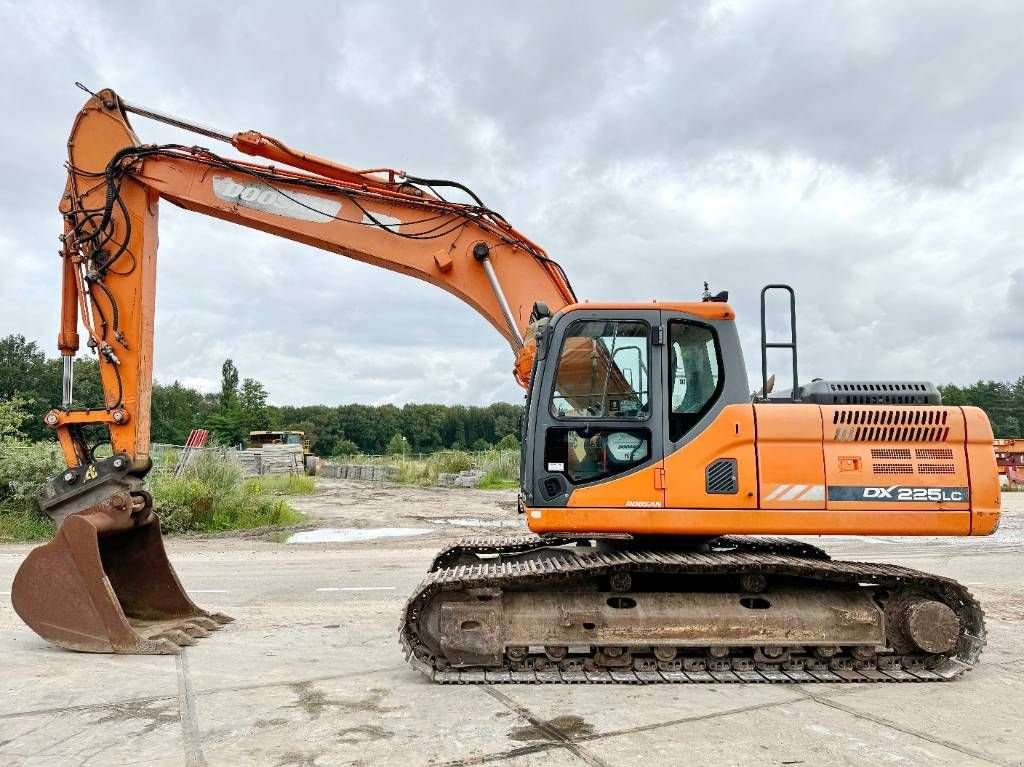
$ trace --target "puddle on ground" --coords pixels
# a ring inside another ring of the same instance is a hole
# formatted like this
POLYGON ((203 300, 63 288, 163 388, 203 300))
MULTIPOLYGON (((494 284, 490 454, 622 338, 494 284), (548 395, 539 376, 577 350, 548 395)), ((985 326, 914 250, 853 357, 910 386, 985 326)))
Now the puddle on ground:
POLYGON ((579 716, 568 715, 559 717, 527 726, 515 728, 507 735, 510 739, 518 741, 549 741, 558 740, 558 734, 573 739, 594 734, 594 727, 579 716))
POLYGON ((430 520, 434 524, 444 524, 462 527, 484 527, 507 528, 516 528, 524 526, 519 520, 485 520, 473 518, 451 518, 440 520, 430 520))
POLYGON ((336 542, 352 542, 372 540, 384 538, 403 537, 421 535, 433 532, 431 528, 410 528, 398 527, 396 528, 324 528, 299 532, 289 536, 285 542, 290 544, 336 542))

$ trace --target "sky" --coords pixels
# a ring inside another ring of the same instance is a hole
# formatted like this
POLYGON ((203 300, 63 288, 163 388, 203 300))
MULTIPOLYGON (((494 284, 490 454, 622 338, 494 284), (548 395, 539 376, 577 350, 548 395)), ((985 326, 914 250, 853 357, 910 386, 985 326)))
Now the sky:
MULTIPOLYGON (((758 295, 764 283, 785 282, 796 288, 801 378, 930 380, 937 383, 1016 379, 1024 370, 1024 4, 1014 2, 517 2, 146 3, 0 2, 0 71, 5 72, 6 114, 0 128, 0 336, 20 332, 54 355, 59 318, 58 200, 63 190, 66 135, 86 96, 73 83, 114 88, 124 99, 233 132, 254 129, 351 167, 398 167, 414 175, 460 179, 564 266, 580 298, 620 301, 697 300, 705 282, 731 294, 752 384, 760 376, 758 295)), ((521 402, 508 345, 476 313, 433 285, 165 205, 161 207, 155 362, 156 379, 216 391, 224 358, 265 384, 273 404, 521 402)), ((131 120, 142 141, 195 143, 198 138, 137 117, 131 120)), ((782 304, 771 303, 769 331, 779 337, 787 327, 782 304)))

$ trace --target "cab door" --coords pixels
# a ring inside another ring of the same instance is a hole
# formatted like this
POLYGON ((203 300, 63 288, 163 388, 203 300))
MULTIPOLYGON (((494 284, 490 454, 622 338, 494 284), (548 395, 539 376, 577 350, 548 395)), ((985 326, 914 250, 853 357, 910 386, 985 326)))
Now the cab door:
POLYGON ((666 329, 664 405, 665 413, 664 443, 665 503, 668 508, 692 509, 713 508, 757 508, 757 475, 754 413, 747 387, 746 371, 734 321, 702 318, 679 312, 664 311, 666 329))
POLYGON ((531 414, 536 424, 531 505, 539 506, 660 508, 664 503, 662 473, 664 412, 661 314, 658 310, 580 309, 556 318, 545 356, 543 385, 531 398, 531 414))

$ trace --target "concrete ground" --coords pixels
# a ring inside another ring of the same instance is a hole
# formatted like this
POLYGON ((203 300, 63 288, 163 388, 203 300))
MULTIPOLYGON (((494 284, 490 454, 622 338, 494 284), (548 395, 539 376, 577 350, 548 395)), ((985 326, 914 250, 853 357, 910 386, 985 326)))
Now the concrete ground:
MULTIPOLYGON (((19 622, 5 593, 0 594, 0 765, 305 765, 595 765, 1024 765, 1024 494, 1005 495, 1003 527, 989 539, 817 539, 836 557, 896 562, 957 578, 981 598, 988 620, 989 642, 979 666, 955 682, 928 684, 445 687, 430 684, 405 664, 396 639, 400 609, 443 541, 463 534, 513 531, 500 525, 515 519, 513 493, 384 487, 343 481, 323 481, 321 495, 301 501, 322 527, 352 528, 403 527, 429 531, 407 537, 340 543, 285 544, 280 539, 236 536, 169 541, 170 555, 185 585, 201 605, 235 615, 237 622, 175 657, 89 656, 49 647, 19 622)), ((29 546, 0 546, 0 592, 9 592, 14 573, 29 546)))

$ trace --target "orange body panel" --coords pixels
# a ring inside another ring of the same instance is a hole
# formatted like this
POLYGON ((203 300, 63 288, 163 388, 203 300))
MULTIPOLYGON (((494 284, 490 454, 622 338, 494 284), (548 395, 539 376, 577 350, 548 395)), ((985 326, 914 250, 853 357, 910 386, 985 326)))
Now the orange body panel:
MULTIPOLYGON (((824 454, 827 484, 830 488, 872 486, 922 489, 931 486, 969 487, 965 451, 965 428, 961 409, 957 407, 919 407, 823 406, 821 410, 824 427, 824 454)), ((828 508, 835 511, 884 510, 893 508, 893 502, 885 498, 874 501, 829 500, 828 508)), ((962 502, 921 500, 901 502, 899 508, 950 511, 970 510, 969 498, 962 502)))
POLYGON ((1000 519, 1001 495, 997 465, 991 445, 993 440, 990 421, 981 409, 974 407, 962 407, 966 430, 967 459, 971 490, 972 520, 971 535, 988 535, 994 533, 998 527, 1000 519))
POLYGON ((709 427, 691 441, 665 458, 665 507, 712 508, 757 508, 756 458, 754 449, 755 433, 753 406, 747 405, 728 405, 709 427), (734 458, 737 462, 739 489, 737 494, 707 494, 705 470, 709 463, 719 458, 734 458))
POLYGON ((664 506, 665 496, 661 479, 662 463, 657 464, 589 486, 580 487, 573 491, 568 501, 569 507, 612 507, 622 514, 621 509, 644 508, 656 508, 664 506))
POLYGON ((922 406, 828 406, 776 404, 727 406, 709 428, 664 460, 665 504, 663 508, 628 503, 652 481, 654 469, 574 491, 568 508, 529 508, 527 524, 536 533, 577 532, 653 535, 789 534, 920 536, 987 535, 996 529, 999 519, 999 490, 989 422, 983 412, 974 408, 922 406), (737 457, 739 493, 708 497, 704 487, 704 469, 713 459, 737 457), (753 471, 754 457, 746 464, 746 424, 756 423, 756 442, 748 447, 756 453, 757 472, 753 471), (876 492, 869 500, 828 499, 866 488, 876 492), (958 501, 957 488, 969 488, 969 497, 958 501))
POLYGON ((821 412, 817 406, 802 404, 754 405, 757 427, 757 452, 760 504, 762 509, 825 509, 826 490, 825 473, 822 455, 822 435, 821 412))
POLYGON ((835 513, 815 510, 683 509, 536 508, 528 510, 527 520, 530 530, 536 533, 586 532, 591 533, 628 533, 636 535, 680 535, 713 536, 725 534, 816 535, 963 536, 971 533, 971 517, 969 512, 896 511, 890 510, 835 513))

